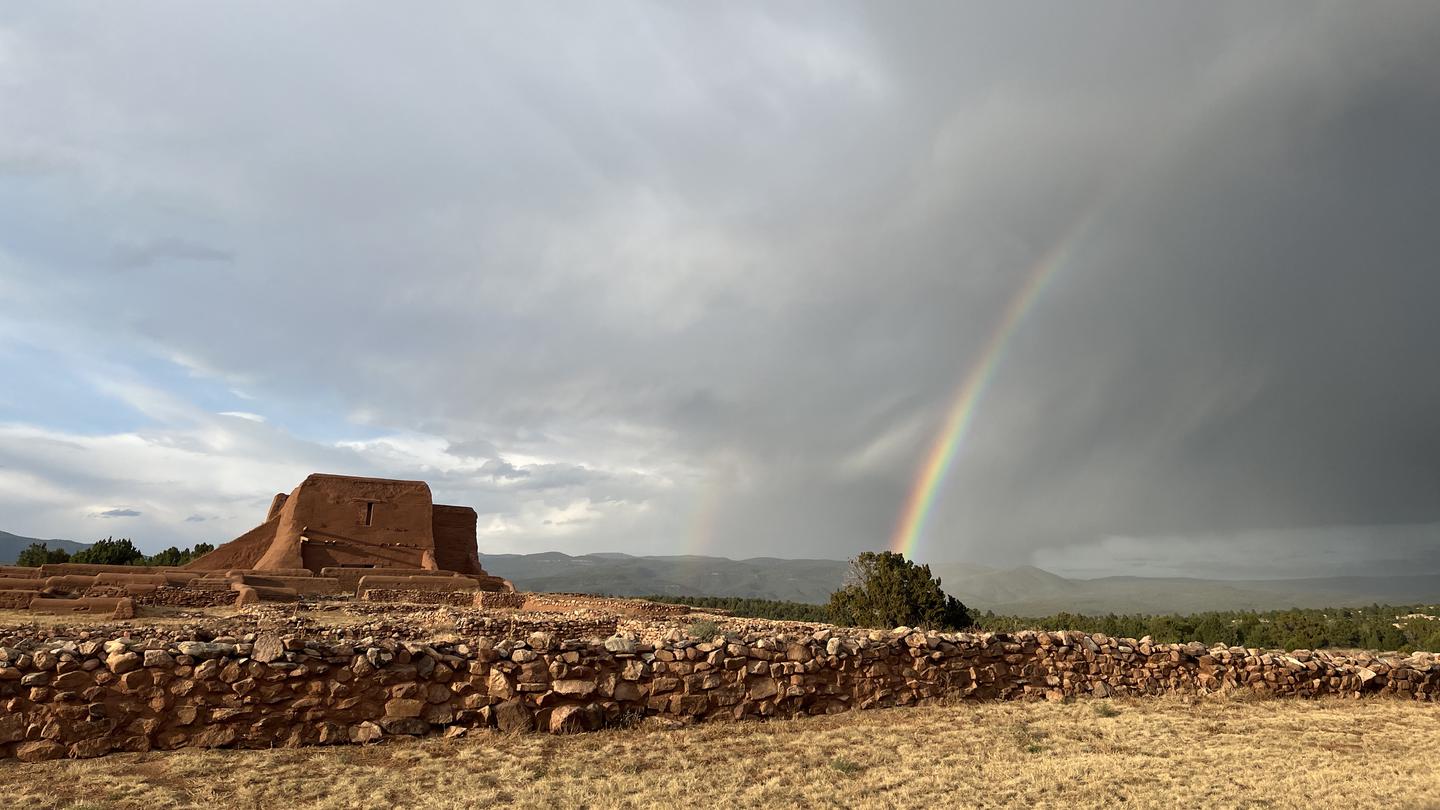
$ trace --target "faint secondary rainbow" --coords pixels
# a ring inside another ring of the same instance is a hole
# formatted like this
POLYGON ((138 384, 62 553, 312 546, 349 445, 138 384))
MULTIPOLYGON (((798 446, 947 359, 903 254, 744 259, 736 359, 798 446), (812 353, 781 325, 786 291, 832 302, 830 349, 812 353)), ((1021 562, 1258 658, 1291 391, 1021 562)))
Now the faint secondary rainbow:
POLYGON ((956 455, 970 431, 977 408, 992 380, 1010 339, 1047 284, 1074 254, 1102 206, 1092 205, 1027 272, 1022 284, 1012 297, 972 366, 961 382, 941 429, 934 440, 906 500, 891 541, 891 550, 912 558, 922 536, 928 518, 956 455))
POLYGON ((713 539, 721 505, 723 487, 718 481, 708 480, 702 489, 700 499, 692 515, 689 532, 687 534, 688 541, 684 550, 685 555, 700 555, 712 545, 713 539))

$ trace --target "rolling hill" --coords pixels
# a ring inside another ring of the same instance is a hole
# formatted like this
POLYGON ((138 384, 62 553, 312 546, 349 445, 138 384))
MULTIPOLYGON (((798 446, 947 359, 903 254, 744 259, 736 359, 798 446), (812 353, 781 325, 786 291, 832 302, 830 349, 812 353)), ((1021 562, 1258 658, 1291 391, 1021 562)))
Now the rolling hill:
POLYGON ((1312 608, 1358 606, 1376 603, 1404 604, 1440 601, 1440 574, 1387 577, 1335 577, 1310 579, 1224 580, 1119 576, 1090 579, 1068 579, 1029 565, 1007 570, 975 571, 973 566, 941 564, 931 566, 947 591, 971 606, 1011 615, 1040 616, 1063 612, 1094 614, 1115 613, 1190 613, 1214 610, 1276 610, 1298 607, 1312 608))
POLYGON ((650 594, 732 596, 824 603, 843 578, 849 564, 843 561, 758 558, 739 560, 699 556, 661 556, 641 557, 612 553, 571 556, 556 551, 525 555, 483 554, 482 563, 490 573, 507 578, 523 590, 597 593, 617 595, 646 595, 650 594))
POLYGON ((0 564, 13 564, 21 551, 33 543, 45 543, 50 549, 61 548, 71 553, 86 548, 88 544, 65 540, 51 539, 47 540, 17 535, 0 530, 0 564))
MULTIPOLYGON (((1402 604, 1440 601, 1440 573, 1397 577, 1344 577, 1242 581, 1118 576, 1093 579, 1070 579, 1033 566, 999 569, 973 564, 943 563, 930 566, 946 590, 972 607, 1004 614, 1042 616, 1064 611, 1075 613, 1190 613, 1211 610, 1271 610, 1295 607, 1341 607, 1383 603, 1402 604)), ((512 580, 520 589, 630 595, 736 596, 822 603, 841 585, 849 565, 844 561, 759 558, 740 560, 695 556, 640 557, 621 554, 570 555, 550 552, 526 555, 484 555, 482 561, 489 572, 512 580)))

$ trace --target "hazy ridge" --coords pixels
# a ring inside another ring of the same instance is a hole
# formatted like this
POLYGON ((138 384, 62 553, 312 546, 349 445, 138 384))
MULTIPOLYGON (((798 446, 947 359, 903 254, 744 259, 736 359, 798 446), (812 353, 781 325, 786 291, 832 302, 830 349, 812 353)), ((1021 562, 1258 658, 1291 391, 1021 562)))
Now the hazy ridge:
POLYGON ((44 543, 51 549, 61 548, 68 552, 73 553, 87 547, 89 545, 67 540, 33 538, 13 534, 8 532, 0 531, 0 564, 14 564, 20 552, 33 543, 44 543))
MULTIPOLYGON (((1440 601, 1440 574, 1393 577, 1341 577, 1242 581, 1118 576, 1093 579, 1070 579, 1029 565, 1004 570, 964 563, 941 563, 930 566, 947 591, 974 608, 1015 615, 1046 615, 1064 611, 1079 613, 1189 613, 1210 610, 1271 610, 1295 607, 1346 607, 1388 602, 1397 604, 1440 601)), ((822 603, 842 583, 849 564, 838 560, 737 559, 695 556, 638 557, 620 554, 569 555, 548 552, 528 555, 483 555, 483 563, 490 572, 511 580, 521 589, 637 595, 654 594, 751 597, 822 603)))

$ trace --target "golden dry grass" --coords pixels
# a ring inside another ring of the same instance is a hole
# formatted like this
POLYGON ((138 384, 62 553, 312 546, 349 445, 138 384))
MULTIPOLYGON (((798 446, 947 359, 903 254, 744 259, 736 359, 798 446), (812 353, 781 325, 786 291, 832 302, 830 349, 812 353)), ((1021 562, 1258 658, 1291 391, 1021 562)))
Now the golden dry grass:
POLYGON ((1378 699, 1360 702, 1278 700, 1255 702, 1151 700, 970 704, 875 711, 773 723, 714 724, 674 730, 635 729, 562 737, 482 733, 470 738, 411 740, 372 746, 259 751, 186 751, 0 767, 0 792, 13 808, 224 807, 287 808, 541 806, 559 807, 748 806, 775 803, 853 807, 921 806, 1034 807, 1264 807, 1363 802, 1366 806, 1440 807, 1440 706, 1378 699))

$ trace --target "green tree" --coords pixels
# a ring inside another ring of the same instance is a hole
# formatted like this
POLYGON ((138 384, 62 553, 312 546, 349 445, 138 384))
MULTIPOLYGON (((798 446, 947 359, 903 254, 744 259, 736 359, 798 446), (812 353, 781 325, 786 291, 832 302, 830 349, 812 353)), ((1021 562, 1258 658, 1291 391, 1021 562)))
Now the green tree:
POLYGON ((144 559, 143 564, 150 566, 184 566, 193 560, 214 550, 214 546, 207 543, 198 543, 191 548, 183 549, 173 546, 165 549, 144 559))
POLYGON ((902 625, 941 629, 959 629, 972 625, 968 610, 960 601, 944 593, 939 579, 932 575, 928 565, 918 565, 897 552, 863 552, 852 561, 846 585, 830 595, 829 611, 832 621, 843 625, 878 628, 891 628, 902 625))
POLYGON ((136 548, 128 537, 119 540, 109 537, 75 553, 69 561, 76 563, 112 565, 135 565, 143 562, 145 555, 136 548))
POLYGON ((1197 640, 1208 643, 1223 643, 1228 646, 1234 644, 1238 639, 1233 624, 1218 613, 1205 613, 1197 624, 1194 634, 1188 637, 1176 637, 1176 641, 1184 641, 1197 640))
POLYGON ((172 546, 146 558, 143 563, 150 566, 180 566, 189 561, 190 555, 188 551, 183 551, 177 547, 172 546))
POLYGON ((33 543, 19 553, 16 564, 20 566, 37 567, 47 564, 70 562, 70 555, 63 549, 59 548, 52 550, 48 549, 46 543, 33 543))

